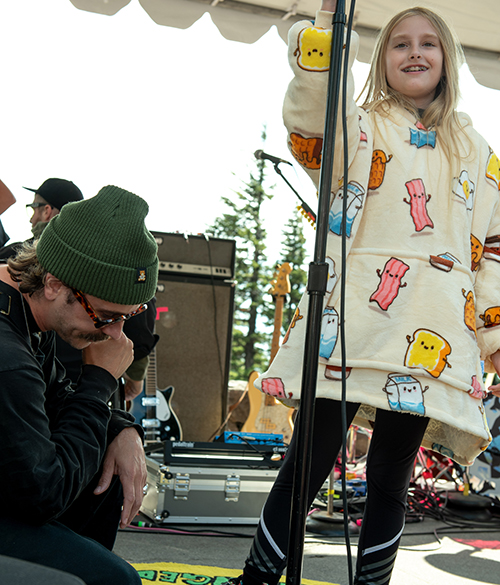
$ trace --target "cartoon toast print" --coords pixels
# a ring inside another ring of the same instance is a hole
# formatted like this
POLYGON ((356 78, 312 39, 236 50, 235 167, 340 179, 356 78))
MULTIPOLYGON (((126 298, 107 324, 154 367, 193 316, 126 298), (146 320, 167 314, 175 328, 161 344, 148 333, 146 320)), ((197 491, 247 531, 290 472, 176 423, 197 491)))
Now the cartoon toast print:
POLYGON ((430 146, 431 148, 435 148, 436 142, 436 132, 427 130, 420 122, 416 122, 416 129, 410 127, 410 144, 414 145, 418 148, 421 148, 425 146, 430 146))
POLYGON ((431 200, 431 195, 426 195, 424 183, 423 183, 422 179, 415 179, 406 183, 404 183, 410 196, 410 202, 405 198, 402 200, 406 203, 410 205, 410 214, 414 223, 416 232, 420 232, 426 227, 434 228, 434 225, 427 212, 427 203, 431 200))
POLYGON ((297 48, 294 53, 297 58, 297 63, 299 67, 307 71, 318 72, 328 71, 330 62, 331 40, 332 31, 328 29, 324 29, 315 27, 308 27, 299 32, 297 43, 297 48))
POLYGON ((368 187, 369 190, 373 190, 378 189, 381 185, 384 179, 386 167, 386 164, 391 160, 393 155, 387 156, 384 151, 380 150, 374 150, 372 156, 372 162, 370 171, 370 175, 368 187))
POLYGON ((334 350, 337 341, 338 333, 339 317, 337 312, 334 307, 327 307, 324 308, 322 320, 320 343, 319 356, 326 359, 330 358, 334 350))
POLYGON ((309 169, 319 169, 321 166, 321 156, 323 140, 319 137, 306 138, 299 134, 294 132, 293 131, 290 135, 289 145, 293 156, 301 165, 309 169))
POLYGON ((474 196, 475 192, 475 185, 470 179, 467 170, 462 170, 459 177, 454 179, 454 185, 452 191, 455 195, 464 200, 466 205, 466 209, 470 211, 473 209, 474 196))
POLYGON ((425 416, 424 396, 422 395, 430 388, 426 386, 422 389, 421 383, 412 376, 396 373, 392 373, 388 375, 386 384, 383 390, 387 395, 390 408, 394 411, 413 412, 425 416))
POLYGON ((371 296, 369 302, 376 302, 382 310, 386 311, 399 293, 399 289, 407 286, 407 283, 402 284, 401 281, 405 273, 409 270, 409 266, 399 259, 392 257, 386 263, 382 272, 378 268, 376 272, 380 279, 377 290, 371 296))
POLYGON ((447 360, 448 356, 451 352, 451 348, 448 342, 444 338, 434 331, 425 329, 418 329, 413 333, 413 338, 407 335, 407 341, 409 344, 404 361, 404 365, 409 368, 419 368, 424 370, 437 379, 442 373, 445 367, 451 367, 447 360))
POLYGON ((300 314, 300 311, 298 307, 297 307, 295 311, 291 322, 286 333, 282 342, 282 345, 285 345, 289 338, 291 332, 295 327, 297 322, 303 319, 305 317, 304 316, 300 314))
POLYGON ((487 163, 486 176, 487 178, 492 180, 496 184, 498 189, 500 190, 500 161, 496 154, 490 149, 490 155, 487 163))
POLYGON ((464 308, 464 320, 466 327, 476 335, 475 309, 474 295, 472 290, 467 292, 465 289, 462 289, 462 294, 466 300, 464 308))
POLYGON ((470 235, 471 249, 471 269, 473 272, 478 270, 479 265, 483 252, 483 244, 472 234, 470 235))
POLYGON ((490 307, 482 314, 478 316, 484 323, 484 328, 489 328, 494 327, 500 325, 500 306, 493 306, 495 307, 490 307))
MULTIPOLYGON (((346 236, 351 238, 352 226, 357 215, 363 204, 363 198, 365 193, 363 187, 355 181, 350 181, 347 186, 347 199, 346 222, 346 236)), ((342 187, 333 198, 329 215, 329 227, 331 231, 337 235, 342 235, 342 224, 343 206, 344 192, 342 187)))

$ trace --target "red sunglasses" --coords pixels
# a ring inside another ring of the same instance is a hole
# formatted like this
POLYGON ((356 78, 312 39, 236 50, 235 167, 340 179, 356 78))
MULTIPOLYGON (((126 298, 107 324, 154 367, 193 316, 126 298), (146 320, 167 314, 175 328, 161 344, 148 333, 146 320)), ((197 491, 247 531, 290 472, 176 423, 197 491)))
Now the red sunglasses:
POLYGON ((138 309, 128 314, 124 314, 108 319, 103 319, 97 316, 95 311, 83 293, 76 289, 69 287, 75 297, 86 311, 92 320, 96 329, 114 324, 119 322, 128 320, 136 315, 141 313, 147 309, 147 304, 141 304, 138 309))

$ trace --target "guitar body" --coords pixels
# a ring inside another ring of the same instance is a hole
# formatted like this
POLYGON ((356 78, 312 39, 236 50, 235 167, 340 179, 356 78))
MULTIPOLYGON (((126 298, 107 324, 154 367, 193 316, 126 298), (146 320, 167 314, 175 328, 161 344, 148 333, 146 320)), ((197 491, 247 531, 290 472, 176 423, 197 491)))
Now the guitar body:
POLYGON ((179 421, 171 406, 171 400, 175 390, 173 386, 169 386, 164 390, 156 390, 156 397, 158 401, 156 408, 156 417, 160 423, 159 429, 160 433, 159 435, 160 441, 175 440, 182 440, 182 429, 179 421))

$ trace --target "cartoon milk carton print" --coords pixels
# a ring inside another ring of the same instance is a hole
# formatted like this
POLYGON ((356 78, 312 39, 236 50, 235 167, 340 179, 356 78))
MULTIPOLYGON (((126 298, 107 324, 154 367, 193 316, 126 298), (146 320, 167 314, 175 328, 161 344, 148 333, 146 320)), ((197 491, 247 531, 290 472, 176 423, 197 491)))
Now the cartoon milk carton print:
POLYGON ((321 331, 319 356, 326 359, 330 358, 334 350, 337 341, 339 320, 338 314, 334 307, 330 307, 326 306, 323 312, 321 331))
POLYGON ((297 63, 299 67, 307 71, 319 72, 328 71, 330 62, 331 40, 332 30, 313 27, 306 27, 298 34, 298 46, 294 53, 297 58, 297 63))
POLYGON ((382 272, 377 268, 377 274, 380 280, 377 290, 371 296, 369 300, 378 304, 382 310, 386 311, 398 294, 400 288, 406 287, 407 283, 402 284, 401 280, 406 272, 409 270, 409 266, 399 259, 392 257, 386 263, 382 272))
MULTIPOLYGON (((346 219, 346 236, 351 238, 352 226, 354 221, 363 204, 364 190, 362 186, 354 181, 350 181, 347 186, 346 219)), ((329 215, 329 227, 331 231, 337 235, 342 235, 342 220, 344 191, 342 187, 336 194, 332 202, 329 215)))
POLYGON ((326 257, 326 262, 328 265, 328 278, 326 290, 327 294, 331 294, 337 282, 338 277, 335 271, 335 264, 334 260, 330 257, 326 257))
POLYGON ((470 211, 473 209, 474 196, 475 192, 475 185, 470 179, 467 171, 462 169, 460 176, 454 179, 454 183, 453 185, 452 192, 461 199, 465 201, 466 209, 470 211))
POLYGON ((423 394, 429 389, 427 385, 423 390, 420 382, 412 376, 395 373, 388 374, 386 385, 383 390, 387 395, 390 408, 394 411, 411 412, 424 416, 425 414, 424 398, 423 394))
POLYGON ((448 342, 436 332, 425 329, 418 329, 413 333, 413 338, 407 335, 407 340, 409 344, 404 361, 404 365, 409 368, 418 368, 424 370, 436 379, 442 374, 445 367, 451 367, 447 359, 451 352, 451 348, 448 342))
POLYGON ((422 231, 426 227, 434 228, 434 224, 428 214, 427 209, 427 202, 431 199, 431 195, 426 195, 425 187, 422 179, 415 179, 408 182, 405 185, 410 196, 410 202, 405 198, 402 200, 406 203, 410 205, 410 214, 414 223, 416 232, 422 231))

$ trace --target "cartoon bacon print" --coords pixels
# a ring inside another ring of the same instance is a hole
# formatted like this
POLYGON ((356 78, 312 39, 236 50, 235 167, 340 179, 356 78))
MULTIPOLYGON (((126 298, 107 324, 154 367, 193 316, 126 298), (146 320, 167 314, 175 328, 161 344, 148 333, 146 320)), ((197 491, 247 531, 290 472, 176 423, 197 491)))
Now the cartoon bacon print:
POLYGON ((378 304, 382 310, 386 311, 398 294, 400 288, 406 287, 407 283, 402 284, 401 281, 405 273, 409 270, 409 266, 397 258, 392 257, 386 262, 382 274, 378 268, 377 273, 380 279, 377 290, 372 294, 369 300, 378 304))
POLYGON ((431 195, 426 195, 424 183, 423 183, 422 179, 415 179, 408 182, 405 185, 410 196, 410 202, 405 198, 402 200, 410 205, 410 213, 414 223, 416 231, 418 232, 422 231, 425 227, 434 227, 434 225, 428 214, 426 206, 428 201, 431 199, 431 195))

